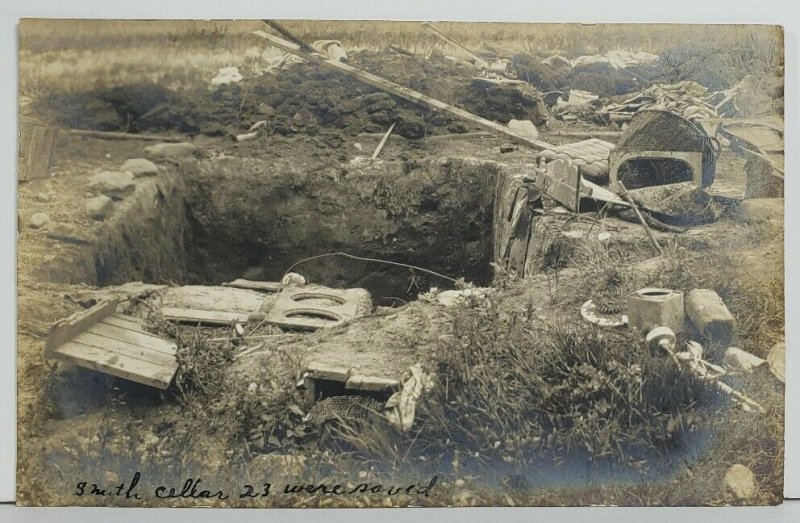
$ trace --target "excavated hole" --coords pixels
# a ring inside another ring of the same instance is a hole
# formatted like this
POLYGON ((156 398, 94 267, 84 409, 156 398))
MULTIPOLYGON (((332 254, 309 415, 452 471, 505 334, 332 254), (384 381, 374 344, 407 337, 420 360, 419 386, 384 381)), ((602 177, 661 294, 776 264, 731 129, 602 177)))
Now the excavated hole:
MULTIPOLYGON (((157 182, 154 190, 139 189, 124 216, 108 223, 94 250, 94 278, 99 286, 119 284, 134 280, 158 283, 217 285, 238 278, 262 281, 279 281, 290 267, 311 283, 336 288, 367 288, 375 305, 391 306, 412 300, 432 287, 454 288, 451 281, 423 271, 343 256, 330 256, 302 261, 323 254, 342 252, 356 257, 390 261, 418 266, 455 279, 462 278, 477 285, 489 284, 491 277, 494 184, 499 169, 493 164, 448 160, 416 162, 391 161, 330 167, 307 173, 295 168, 289 159, 276 161, 229 158, 191 162, 182 166, 179 172, 157 182)), ((307 295, 301 303, 310 309, 330 297, 307 295)))

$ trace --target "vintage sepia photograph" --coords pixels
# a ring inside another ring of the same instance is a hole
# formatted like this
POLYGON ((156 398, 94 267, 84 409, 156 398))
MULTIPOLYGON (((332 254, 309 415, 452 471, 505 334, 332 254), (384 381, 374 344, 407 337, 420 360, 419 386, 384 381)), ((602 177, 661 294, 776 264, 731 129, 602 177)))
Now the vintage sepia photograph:
POLYGON ((17 504, 25 506, 222 507, 261 508, 777 505, 784 500, 785 311, 784 306, 784 32, 774 25, 579 24, 420 21, 28 19, 18 23, 17 320, 17 504))

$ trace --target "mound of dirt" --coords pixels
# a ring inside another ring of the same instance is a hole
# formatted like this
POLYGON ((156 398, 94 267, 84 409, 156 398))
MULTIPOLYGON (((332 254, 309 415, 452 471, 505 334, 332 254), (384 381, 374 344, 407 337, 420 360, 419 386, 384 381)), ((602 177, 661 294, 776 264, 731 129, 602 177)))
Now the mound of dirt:
MULTIPOLYGON (((439 133, 468 131, 466 125, 441 112, 431 110, 385 93, 337 72, 324 70, 313 64, 301 63, 234 84, 223 85, 213 90, 205 86, 176 91, 151 83, 138 83, 107 89, 98 89, 75 94, 52 93, 35 108, 51 113, 57 122, 70 128, 111 131, 142 132, 174 131, 192 134, 234 136, 247 131, 254 123, 265 120, 265 133, 284 135, 303 134, 314 136, 328 130, 354 135, 364 132, 384 132, 394 122, 396 134, 412 139, 439 133)), ((384 52, 357 52, 352 60, 354 66, 373 72, 451 104, 461 105, 480 116, 504 123, 513 118, 531 119, 538 124, 543 122, 544 107, 535 88, 523 85, 521 89, 506 87, 477 88, 472 82, 474 69, 439 55, 426 59, 384 52)))
POLYGON ((505 123, 513 119, 522 120, 529 120, 538 126, 543 124, 547 121, 549 113, 542 98, 536 89, 528 84, 520 83, 498 83, 482 80, 473 80, 462 98, 463 107, 467 110, 485 118, 505 123))

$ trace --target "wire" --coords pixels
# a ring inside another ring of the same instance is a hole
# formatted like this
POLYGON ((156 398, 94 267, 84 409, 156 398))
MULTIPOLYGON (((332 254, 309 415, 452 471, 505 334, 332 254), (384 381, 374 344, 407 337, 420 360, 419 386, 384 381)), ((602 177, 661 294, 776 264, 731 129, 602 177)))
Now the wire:
POLYGON ((284 277, 297 266, 305 262, 328 257, 339 256, 362 261, 371 262, 403 267, 417 270, 445 279, 454 283, 458 283, 456 279, 446 276, 431 270, 416 266, 399 262, 395 262, 372 258, 361 257, 342 252, 336 252, 332 253, 326 253, 302 259, 291 265, 284 273, 284 277))

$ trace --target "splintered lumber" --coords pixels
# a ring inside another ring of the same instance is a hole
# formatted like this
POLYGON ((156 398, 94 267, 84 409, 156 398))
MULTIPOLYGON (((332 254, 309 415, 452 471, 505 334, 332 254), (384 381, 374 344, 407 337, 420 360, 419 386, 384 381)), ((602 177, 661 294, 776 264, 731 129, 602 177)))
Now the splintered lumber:
POLYGON ((371 160, 376 160, 392 132, 395 126, 395 123, 392 123, 388 130, 383 136, 372 155, 371 160))
POLYGON ((104 300, 91 308, 77 313, 54 324, 47 339, 45 358, 65 360, 80 366, 161 389, 167 389, 177 370, 176 343, 143 331, 141 320, 115 312, 119 300, 104 300))
POLYGON ((506 136, 513 141, 527 146, 536 150, 553 149, 554 145, 535 139, 521 136, 512 131, 506 126, 475 115, 465 110, 456 107, 370 73, 358 69, 347 64, 330 59, 322 54, 303 51, 298 45, 262 31, 255 31, 253 34, 269 42, 269 44, 326 68, 337 70, 372 86, 409 101, 422 105, 431 109, 441 111, 486 129, 506 136))
POLYGON ((249 315, 246 313, 204 310, 168 307, 161 308, 161 313, 165 320, 193 324, 224 325, 228 325, 232 323, 247 323, 249 315))

